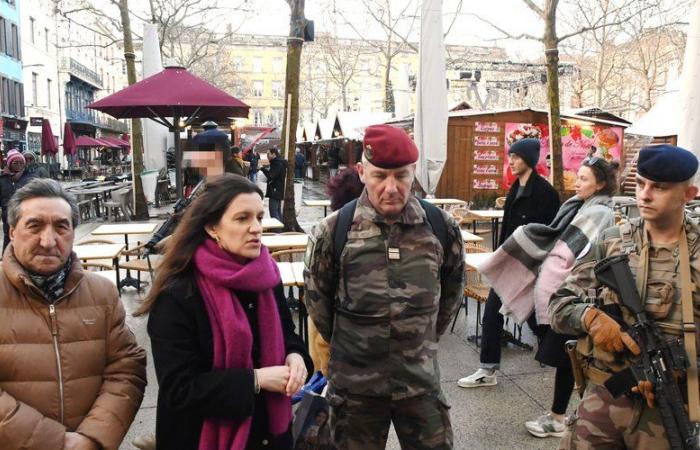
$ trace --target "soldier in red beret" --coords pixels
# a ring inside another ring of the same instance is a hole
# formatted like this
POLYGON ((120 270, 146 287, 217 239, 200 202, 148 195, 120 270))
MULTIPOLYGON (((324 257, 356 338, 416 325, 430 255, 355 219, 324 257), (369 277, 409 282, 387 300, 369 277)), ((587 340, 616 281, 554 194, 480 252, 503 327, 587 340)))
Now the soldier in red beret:
POLYGON ((440 386, 437 356, 438 340, 461 304, 464 279, 464 247, 459 228, 451 216, 411 194, 419 151, 408 135, 401 129, 387 125, 377 125, 366 128, 361 164, 356 167, 365 187, 360 197, 326 218, 315 228, 307 249, 305 276, 305 303, 312 319, 322 337, 330 344, 329 381, 330 422, 335 448, 370 450, 385 448, 389 429, 392 422, 403 448, 426 449, 451 449, 453 445, 448 407, 440 386))

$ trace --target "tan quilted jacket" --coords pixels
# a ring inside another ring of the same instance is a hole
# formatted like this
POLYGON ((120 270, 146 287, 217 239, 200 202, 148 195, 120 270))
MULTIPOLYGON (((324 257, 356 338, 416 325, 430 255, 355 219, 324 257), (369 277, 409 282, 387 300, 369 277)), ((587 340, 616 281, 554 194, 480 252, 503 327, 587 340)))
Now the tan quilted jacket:
POLYGON ((53 306, 48 303, 15 258, 12 249, 7 248, 0 271, 0 447, 4 450, 16 449, 49 450, 62 449, 65 431, 77 431, 96 441, 105 449, 117 450, 141 403, 146 383, 146 352, 136 344, 134 336, 125 324, 125 312, 114 286, 110 281, 84 271, 77 260, 66 282, 66 293, 53 306))

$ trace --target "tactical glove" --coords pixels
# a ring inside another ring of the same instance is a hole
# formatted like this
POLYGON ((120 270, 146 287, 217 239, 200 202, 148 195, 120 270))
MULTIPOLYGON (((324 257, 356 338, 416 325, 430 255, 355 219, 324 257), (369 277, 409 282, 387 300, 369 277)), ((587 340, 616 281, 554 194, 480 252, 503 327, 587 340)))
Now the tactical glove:
POLYGON ((594 345, 599 348, 608 353, 621 352, 627 348, 635 355, 639 354, 640 350, 636 342, 627 333, 622 331, 620 325, 612 318, 600 310, 595 308, 588 308, 583 317, 583 325, 588 334, 592 337, 594 345))

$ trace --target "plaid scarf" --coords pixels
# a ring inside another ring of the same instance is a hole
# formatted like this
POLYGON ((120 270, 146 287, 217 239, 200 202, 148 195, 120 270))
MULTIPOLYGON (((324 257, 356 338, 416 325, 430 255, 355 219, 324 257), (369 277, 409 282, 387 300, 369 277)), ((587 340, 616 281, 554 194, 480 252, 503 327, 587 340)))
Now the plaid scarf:
POLYGON ((64 294, 65 282, 69 273, 73 265, 73 257, 71 255, 65 265, 55 273, 46 276, 30 272, 28 274, 35 285, 41 290, 48 301, 52 304, 64 294))
POLYGON ((537 324, 549 324, 547 309, 550 297, 559 287, 569 274, 576 260, 585 255, 600 232, 614 225, 614 217, 611 197, 598 195, 584 201, 575 195, 563 204, 550 225, 530 224, 520 227, 494 252, 493 256, 479 266, 479 270, 489 281, 503 303, 501 312, 513 316, 518 323, 524 323, 535 309, 537 324))

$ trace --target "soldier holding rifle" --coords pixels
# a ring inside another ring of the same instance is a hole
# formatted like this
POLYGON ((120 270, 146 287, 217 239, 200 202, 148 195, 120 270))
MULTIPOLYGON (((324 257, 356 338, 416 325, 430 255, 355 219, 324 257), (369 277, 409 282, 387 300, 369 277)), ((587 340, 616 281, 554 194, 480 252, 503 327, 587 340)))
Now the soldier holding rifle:
POLYGON ((699 193, 693 182, 699 161, 691 152, 675 146, 661 145, 643 148, 639 153, 636 182, 636 195, 640 216, 602 233, 597 243, 581 256, 571 275, 550 300, 549 310, 552 326, 557 332, 581 336, 576 343, 575 371, 582 398, 578 410, 560 444, 561 449, 625 448, 642 449, 697 448, 697 435, 692 442, 675 439, 677 430, 669 430, 669 417, 661 418, 669 403, 665 387, 638 369, 643 361, 648 361, 648 345, 636 331, 639 317, 647 317, 663 343, 677 342, 682 354, 681 370, 673 371, 670 379, 682 392, 675 410, 686 411, 685 423, 696 424, 700 419, 700 407, 698 403, 697 352, 698 334, 695 327, 700 320, 700 290, 696 287, 700 282, 700 225, 685 215, 685 204, 699 193), (635 316, 628 302, 606 283, 597 278, 594 268, 600 260, 617 255, 627 255, 643 310, 635 316))

